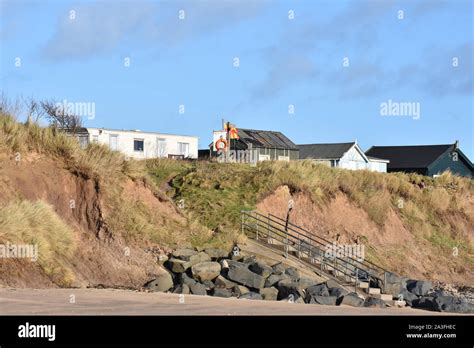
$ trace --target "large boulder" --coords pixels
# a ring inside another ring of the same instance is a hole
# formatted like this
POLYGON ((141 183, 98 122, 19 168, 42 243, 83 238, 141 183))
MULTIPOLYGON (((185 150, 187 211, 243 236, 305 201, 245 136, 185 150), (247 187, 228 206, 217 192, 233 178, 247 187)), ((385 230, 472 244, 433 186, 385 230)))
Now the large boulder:
POLYGON ((371 307, 384 308, 386 307, 386 303, 382 300, 378 298, 372 297, 371 296, 366 298, 363 305, 365 306, 363 307, 371 307))
POLYGON ((232 292, 228 289, 222 288, 215 288, 213 291, 213 296, 217 297, 221 297, 228 298, 232 296, 232 292))
POLYGON ((195 280, 190 277, 185 273, 180 273, 177 278, 178 284, 186 284, 189 288, 192 284, 193 286, 196 282, 195 280))
POLYGON ((189 286, 191 293, 195 295, 200 295, 204 296, 207 295, 206 287, 202 284, 198 282, 193 283, 195 284, 189 286))
POLYGON ((211 248, 207 248, 209 249, 205 249, 205 253, 212 259, 210 260, 219 261, 228 257, 229 253, 229 252, 223 249, 211 248))
POLYGON ((197 255, 199 253, 195 250, 191 249, 178 249, 174 251, 171 254, 173 258, 180 259, 185 261, 189 261, 191 256, 197 255))
POLYGON ((180 294, 188 294, 190 293, 190 289, 188 285, 184 284, 178 284, 175 288, 173 292, 173 293, 180 294))
POLYGON ((474 306, 465 300, 451 296, 439 296, 434 298, 433 303, 433 309, 437 311, 443 312, 466 313, 474 313, 474 306))
POLYGON ((357 295, 356 293, 352 292, 343 297, 341 303, 343 305, 347 305, 355 307, 362 307, 364 304, 364 300, 357 295))
POLYGON ((280 281, 279 281, 276 286, 278 290, 278 299, 282 299, 287 298, 291 295, 299 297, 304 297, 304 290, 301 286, 301 285, 298 281, 291 279, 284 279, 280 281))
POLYGON ((173 287, 173 280, 171 275, 167 272, 165 272, 154 279, 148 282, 144 285, 144 288, 154 292, 163 292, 167 291, 173 287))
POLYGON ((338 298, 339 298, 348 294, 350 292, 345 289, 340 287, 332 287, 328 289, 329 291, 329 296, 334 296, 338 298))
POLYGON ((201 283, 205 286, 206 290, 211 290, 215 288, 215 285, 213 281, 209 280, 205 280, 201 282, 201 283))
POLYGON ((264 288, 259 290, 260 295, 262 296, 263 300, 277 300, 278 293, 278 289, 274 287, 270 287, 268 288, 264 288))
POLYGON ((184 273, 191 266, 189 262, 187 261, 175 258, 170 258, 169 260, 165 262, 165 266, 170 270, 175 273, 184 273))
POLYGON ((322 296, 307 294, 305 299, 305 303, 311 304, 330 305, 336 305, 337 299, 337 297, 333 296, 322 296))
POLYGON ((218 288, 228 288, 228 289, 232 288, 236 285, 237 285, 236 283, 232 281, 227 279, 221 275, 219 275, 214 281, 215 287, 218 288))
POLYGON ((246 287, 242 285, 235 285, 233 289, 233 293, 237 296, 242 296, 244 294, 248 293, 250 290, 246 287))
POLYGON ((325 283, 321 283, 319 284, 313 285, 309 287, 306 289, 306 293, 311 296, 329 296, 329 290, 326 284, 325 283))
POLYGON ((412 300, 411 305, 414 308, 430 310, 434 310, 434 298, 432 297, 422 297, 412 300))
POLYGON ((412 293, 418 296, 424 296, 428 294, 433 288, 433 287, 432 283, 428 281, 414 280, 408 280, 406 286, 407 290, 412 293))
POLYGON ((254 292, 250 291, 250 292, 243 294, 240 297, 239 295, 239 299, 244 299, 257 300, 261 300, 264 298, 258 293, 254 292))
POLYGON ((300 278, 300 273, 297 269, 293 267, 290 267, 285 270, 285 274, 287 274, 291 279, 296 280, 300 278))
POLYGON ((385 284, 383 284, 383 289, 384 293, 393 295, 394 296, 398 296, 399 293, 404 289, 406 289, 406 283, 407 279, 390 272, 386 272, 385 279, 385 284))
POLYGON ((257 274, 263 276, 261 277, 268 278, 273 272, 273 268, 260 261, 258 261, 249 265, 249 269, 253 272, 257 274))
POLYGON ((263 288, 265 283, 265 278, 251 271, 245 267, 232 264, 229 264, 229 269, 227 275, 229 279, 246 286, 257 289, 263 288))
POLYGON ((281 280, 285 279, 289 279, 289 276, 284 274, 271 274, 265 281, 265 287, 270 287, 274 285, 280 281, 281 280))
POLYGON ((206 280, 212 280, 219 276, 221 269, 221 265, 217 262, 207 261, 209 262, 204 262, 198 263, 192 266, 191 269, 194 280, 195 279, 201 282, 205 281, 206 280))
POLYGON ((284 274, 286 269, 284 265, 280 262, 272 266, 273 272, 273 274, 279 275, 283 275, 284 274))

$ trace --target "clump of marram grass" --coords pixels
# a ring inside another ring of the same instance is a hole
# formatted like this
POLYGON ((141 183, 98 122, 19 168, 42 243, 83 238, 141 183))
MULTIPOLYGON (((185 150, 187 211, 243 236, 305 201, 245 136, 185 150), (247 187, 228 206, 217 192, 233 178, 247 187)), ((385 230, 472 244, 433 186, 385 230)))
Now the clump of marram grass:
POLYGON ((70 258, 73 254, 76 247, 72 230, 55 212, 51 206, 42 201, 37 201, 33 202, 25 200, 20 200, 16 201, 12 201, 7 204, 0 207, 0 243, 37 245, 38 255, 38 264, 44 271, 56 284, 65 286, 70 285, 73 279, 71 270, 64 264, 66 259, 70 258))

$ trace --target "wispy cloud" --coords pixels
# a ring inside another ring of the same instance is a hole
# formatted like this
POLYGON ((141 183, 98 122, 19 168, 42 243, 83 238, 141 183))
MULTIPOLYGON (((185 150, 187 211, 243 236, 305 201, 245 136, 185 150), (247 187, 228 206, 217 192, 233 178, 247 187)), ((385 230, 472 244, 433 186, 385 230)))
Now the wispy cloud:
POLYGON ((70 7, 75 13, 75 18, 71 19, 68 13, 63 13, 59 19, 53 36, 42 49, 43 56, 50 60, 78 60, 93 57, 113 51, 125 43, 131 47, 138 47, 142 44, 151 45, 173 45, 232 25, 256 15, 264 6, 265 2, 256 3, 250 0, 223 2, 217 0, 187 1, 178 1, 159 3, 148 1, 113 2, 100 2, 70 7), (180 9, 184 11, 185 20, 180 20, 178 16, 180 9))

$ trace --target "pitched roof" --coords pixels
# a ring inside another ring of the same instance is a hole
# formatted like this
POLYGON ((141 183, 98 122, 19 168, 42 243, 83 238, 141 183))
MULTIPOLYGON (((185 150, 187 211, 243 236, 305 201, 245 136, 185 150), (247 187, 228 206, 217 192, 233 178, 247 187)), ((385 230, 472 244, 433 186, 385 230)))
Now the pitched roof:
POLYGON ((239 140, 247 144, 252 144, 253 147, 261 147, 270 148, 287 149, 298 150, 298 147, 287 137, 283 133, 276 131, 269 131, 238 128, 239 140))
POLYGON ((444 153, 454 147, 453 143, 446 145, 424 145, 402 146, 372 146, 366 153, 365 155, 388 159, 390 162, 387 168, 426 168, 444 153))
POLYGON ((342 157, 350 148, 356 144, 354 141, 349 143, 342 143, 320 144, 306 144, 298 145, 300 152, 299 159, 338 159, 342 157))

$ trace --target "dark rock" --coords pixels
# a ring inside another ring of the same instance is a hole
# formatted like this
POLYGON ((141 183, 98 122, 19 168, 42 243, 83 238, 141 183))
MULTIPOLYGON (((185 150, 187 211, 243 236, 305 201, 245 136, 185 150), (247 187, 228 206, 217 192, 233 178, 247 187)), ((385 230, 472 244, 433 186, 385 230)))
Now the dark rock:
POLYGON ((227 272, 227 277, 232 280, 238 283, 249 287, 258 289, 263 288, 265 283, 265 279, 261 276, 251 271, 247 268, 230 264, 228 274, 227 272))
POLYGON ((273 272, 273 268, 260 261, 258 261, 249 265, 249 269, 253 272, 257 274, 263 276, 261 277, 268 278, 273 272))
POLYGON ((371 307, 384 308, 386 307, 386 303, 382 300, 378 298, 372 297, 367 297, 364 302, 364 307, 371 307))
POLYGON ((188 285, 184 284, 178 284, 175 288, 173 292, 173 293, 180 294, 188 294, 190 293, 190 289, 188 285))
POLYGON ((391 294, 394 296, 398 296, 399 293, 404 289, 406 289, 406 283, 407 279, 390 272, 386 272, 386 282, 387 283, 382 286, 383 291, 387 294, 391 294))
POLYGON ((189 261, 191 256, 197 255, 198 253, 198 252, 192 249, 178 249, 174 251, 170 254, 174 257, 172 258, 180 259, 185 261, 189 261))
POLYGON ((346 289, 338 287, 333 287, 329 288, 329 294, 330 296, 334 296, 338 298, 339 298, 348 294, 350 292, 346 290, 346 289))
POLYGON ((207 248, 209 249, 205 249, 205 253, 213 260, 215 261, 219 261, 228 257, 229 253, 228 251, 222 249, 212 248, 207 248))
POLYGON ((167 272, 165 272, 154 279, 148 282, 143 287, 151 291, 158 292, 163 292, 167 291, 173 287, 173 280, 171 275, 167 272))
POLYGON ((356 293, 352 292, 347 294, 342 298, 341 304, 356 307, 362 307, 364 304, 364 300, 359 297, 356 293))
POLYGON ((184 273, 191 266, 189 262, 184 260, 174 258, 170 258, 169 260, 165 262, 165 266, 170 270, 175 273, 184 273))
POLYGON ((193 276, 193 278, 201 282, 205 281, 206 280, 212 280, 216 278, 220 273, 221 269, 221 265, 217 262, 207 261, 209 262, 204 262, 198 263, 192 266, 191 269, 193 276))
POLYGON ((177 279, 179 284, 185 284, 190 287, 190 286, 195 284, 196 282, 195 280, 190 277, 185 273, 179 273, 177 279))
POLYGON ((256 257, 255 255, 250 255, 248 256, 244 256, 243 260, 241 261, 244 263, 248 266, 257 262, 256 257))
POLYGON ((297 269, 293 267, 290 267, 285 270, 285 274, 287 274, 291 279, 296 280, 300 278, 300 274, 298 270, 297 269))
POLYGON ((235 285, 233 289, 233 293, 237 295, 238 296, 240 296, 249 292, 250 290, 246 287, 242 285, 235 285))
POLYGON ((277 300, 278 292, 279 292, 277 288, 273 287, 268 287, 270 288, 264 288, 259 290, 260 295, 262 296, 263 300, 277 300))
POLYGON ((270 287, 274 285, 280 281, 281 280, 285 279, 289 279, 289 276, 284 274, 276 275, 278 274, 272 274, 266 279, 265 283, 265 287, 270 287))
POLYGON ((414 308, 425 309, 430 310, 434 310, 434 302, 433 304, 434 298, 432 297, 422 297, 412 300, 412 302, 411 306, 414 308))
POLYGON ((228 289, 220 288, 215 288, 213 291, 213 296, 217 297, 221 297, 228 298, 232 296, 232 292, 228 289))
POLYGON ((285 266, 280 262, 272 266, 273 272, 276 275, 283 275, 285 272, 285 266))
POLYGON ((211 290, 215 288, 215 283, 210 280, 207 280, 200 282, 205 286, 206 290, 211 290))
POLYGON ((305 299, 305 303, 311 304, 330 305, 336 305, 337 299, 337 297, 333 296, 322 296, 307 294, 305 299))
POLYGON ((228 289, 232 288, 236 285, 237 285, 236 283, 232 281, 227 279, 221 275, 219 275, 214 281, 215 287, 220 288, 228 288, 228 289))
POLYGON ((433 309, 437 311, 443 312, 464 313, 474 313, 474 306, 465 300, 451 296, 439 296, 433 299, 433 309))
POLYGON ((418 296, 424 296, 428 294, 432 289, 433 288, 432 283, 428 281, 414 280, 408 280, 406 286, 407 290, 414 294, 418 296))
POLYGON ((280 281, 279 281, 276 286, 279 292, 278 293, 278 299, 288 298, 291 295, 300 297, 304 297, 304 290, 301 286, 299 282, 291 279, 284 279, 280 281))
POLYGON ((250 291, 250 292, 243 294, 240 297, 239 295, 239 299, 244 299, 257 300, 261 300, 263 299, 261 295, 255 292, 250 291))
POLYGON ((202 284, 198 282, 193 283, 195 284, 189 286, 191 293, 195 295, 207 295, 206 287, 202 284))
POLYGON ((313 285, 311 286, 306 289, 306 293, 309 295, 314 296, 330 296, 327 285, 324 283, 319 283, 321 284, 313 285))

